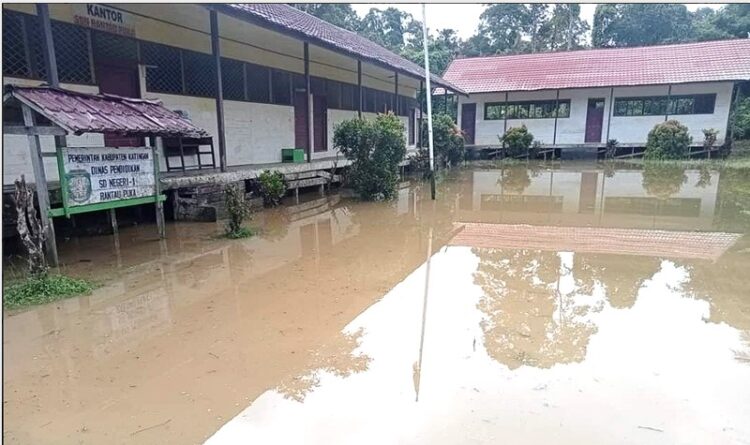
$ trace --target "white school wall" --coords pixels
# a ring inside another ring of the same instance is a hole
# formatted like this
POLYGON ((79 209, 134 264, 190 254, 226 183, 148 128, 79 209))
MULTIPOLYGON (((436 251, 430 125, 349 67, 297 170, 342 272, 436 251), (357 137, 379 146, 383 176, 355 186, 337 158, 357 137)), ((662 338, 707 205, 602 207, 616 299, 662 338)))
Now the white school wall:
MULTIPOLYGON (((572 144, 584 144, 588 99, 601 98, 605 100, 602 128, 601 144, 606 143, 608 124, 610 139, 615 139, 622 144, 645 144, 648 133, 655 125, 664 121, 664 116, 613 116, 609 125, 610 114, 615 111, 610 109, 610 88, 560 90, 560 99, 570 99, 570 118, 558 118, 556 139, 554 135, 554 118, 532 119, 508 119, 506 127, 510 128, 525 125, 539 142, 550 145, 554 142, 559 145, 572 144)), ((719 131, 717 144, 723 144, 731 102, 733 82, 713 82, 672 85, 672 95, 716 93, 714 114, 675 115, 669 116, 687 126, 693 139, 693 145, 701 145, 703 138, 702 129, 713 128, 719 131)), ((458 124, 461 125, 460 105, 466 103, 476 103, 475 145, 500 145, 499 136, 503 134, 504 120, 484 120, 484 104, 505 101, 505 93, 481 93, 459 98, 458 124)), ((667 96, 668 85, 639 87, 614 87, 614 97, 667 96)), ((509 92, 507 101, 553 100, 557 97, 555 89, 529 92, 509 92)))

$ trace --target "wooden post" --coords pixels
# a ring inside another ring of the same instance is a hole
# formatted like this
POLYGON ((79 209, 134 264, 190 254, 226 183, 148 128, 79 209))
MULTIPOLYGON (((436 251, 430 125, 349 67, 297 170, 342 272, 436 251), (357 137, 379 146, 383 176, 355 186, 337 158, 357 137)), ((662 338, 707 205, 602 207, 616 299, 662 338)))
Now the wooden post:
POLYGON ((119 231, 118 228, 118 224, 116 214, 116 209, 112 207, 109 211, 109 215, 111 224, 113 231, 113 235, 117 235, 119 231))
POLYGON ((362 117, 362 64, 361 60, 357 60, 357 104, 358 118, 361 119, 362 117))
POLYGON ((665 122, 668 120, 669 116, 669 109, 671 101, 671 96, 672 86, 671 83, 668 87, 668 93, 665 113, 665 122))
POLYGON ((611 87, 610 96, 608 116, 607 125, 606 141, 605 141, 608 145, 610 138, 610 133, 611 121, 613 114, 614 91, 614 87, 611 87))
POLYGON ((165 221, 163 203, 160 199, 161 191, 160 174, 160 164, 158 158, 158 151, 163 148, 163 141, 161 137, 150 137, 149 142, 152 148, 152 152, 154 165, 155 193, 155 204, 157 228, 159 237, 163 240, 166 236, 165 229, 165 221))
MULTIPOLYGON (((222 172, 226 171, 226 145, 223 100, 223 92, 221 64, 220 43, 217 12, 211 9, 210 14, 211 48, 214 59, 216 78, 216 104, 217 128, 219 143, 220 169, 222 172)), ((184 158, 183 160, 183 169, 184 167, 184 158)))
MULTIPOLYGON (((35 187, 40 213, 40 218, 46 232, 46 237, 45 246, 48 262, 51 266, 55 267, 59 265, 54 226, 49 214, 50 206, 46 175, 43 160, 39 135, 35 134, 33 135, 29 134, 28 139, 30 150, 30 154, 35 181, 35 187)), ((31 108, 22 103, 22 111, 25 126, 30 130, 35 126, 35 120, 31 108)))
POLYGON ((419 103, 420 115, 418 121, 418 147, 422 149, 423 143, 423 139, 422 135, 423 131, 422 127, 423 125, 423 118, 424 110, 423 112, 424 87, 423 82, 424 81, 420 80, 420 96, 419 94, 420 99, 419 103))
POLYGON ((44 59, 48 82, 51 87, 59 87, 58 69, 57 71, 56 57, 54 51, 54 46, 49 13, 48 4, 44 3, 38 3, 36 6, 37 14, 41 22, 42 31, 44 46, 44 59))
POLYGON ((448 94, 448 90, 445 86, 444 88, 444 114, 448 115, 448 100, 449 96, 448 94))
POLYGON ((556 90, 555 115, 554 125, 553 138, 553 148, 556 144, 556 134, 558 122, 559 112, 559 94, 560 90, 558 89, 556 90))
MULTIPOLYGON (((504 120, 504 125, 503 138, 507 132, 508 109, 508 102, 509 94, 506 90, 505 94, 505 98, 503 110, 504 110, 503 114, 504 120)), ((504 140, 504 138, 502 144, 503 152, 503 156, 505 156, 505 150, 506 144, 504 140)))
POLYGON ((313 117, 312 115, 311 102, 311 80, 309 62, 309 46, 308 42, 303 42, 303 49, 304 76, 305 86, 305 105, 307 118, 305 124, 305 130, 307 145, 307 161, 308 163, 312 162, 312 155, 314 142, 313 138, 311 121, 313 117))
POLYGON ((399 86, 398 84, 399 80, 398 73, 396 70, 394 73, 395 79, 394 83, 395 83, 394 99, 393 103, 394 113, 395 115, 399 115, 399 86))

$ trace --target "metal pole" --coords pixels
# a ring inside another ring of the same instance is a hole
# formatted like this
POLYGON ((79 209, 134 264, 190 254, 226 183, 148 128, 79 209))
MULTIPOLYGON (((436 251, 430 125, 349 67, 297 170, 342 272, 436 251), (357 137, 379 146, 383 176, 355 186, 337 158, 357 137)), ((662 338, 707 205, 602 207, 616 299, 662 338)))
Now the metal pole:
POLYGON ((221 61, 220 46, 217 11, 211 9, 210 14, 211 48, 214 59, 216 75, 216 102, 217 128, 219 143, 220 169, 222 172, 226 171, 226 145, 223 100, 222 74, 221 67, 221 61))
POLYGON ((423 24, 423 37, 424 57, 425 65, 424 69, 425 73, 425 78, 427 109, 428 131, 429 157, 431 184, 431 197, 434 201, 436 197, 436 190, 434 170, 434 155, 432 109, 430 78, 428 42, 426 8, 426 6, 423 2, 422 6, 423 24))
MULTIPOLYGON (((53 222, 49 215, 50 206, 46 175, 42 155, 40 139, 39 134, 28 134, 28 140, 30 149, 31 161, 34 174, 36 194, 40 212, 40 218, 46 234, 45 248, 49 264, 55 268, 58 264, 58 255, 56 247, 56 240, 53 222)), ((35 127, 34 117, 31 108, 24 104, 22 104, 22 111, 25 127, 30 130, 35 127)))
POLYGON ((306 112, 305 131, 307 146, 307 161, 309 164, 312 160, 312 149, 313 141, 310 121, 312 117, 310 106, 311 104, 310 98, 311 94, 311 83, 309 63, 309 46, 308 42, 303 42, 303 49, 304 76, 305 84, 305 106, 306 112))
POLYGON ((358 118, 362 119, 362 64, 361 60, 357 60, 357 104, 358 118))

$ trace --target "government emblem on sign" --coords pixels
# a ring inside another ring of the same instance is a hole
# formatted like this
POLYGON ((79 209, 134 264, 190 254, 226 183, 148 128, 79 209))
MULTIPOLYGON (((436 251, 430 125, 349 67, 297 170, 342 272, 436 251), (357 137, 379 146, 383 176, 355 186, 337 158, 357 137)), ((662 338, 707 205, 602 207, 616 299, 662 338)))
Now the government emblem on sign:
POLYGON ((79 169, 71 170, 66 174, 67 184, 67 190, 69 199, 74 202, 79 203, 87 202, 91 197, 92 192, 91 177, 89 173, 85 170, 79 169))

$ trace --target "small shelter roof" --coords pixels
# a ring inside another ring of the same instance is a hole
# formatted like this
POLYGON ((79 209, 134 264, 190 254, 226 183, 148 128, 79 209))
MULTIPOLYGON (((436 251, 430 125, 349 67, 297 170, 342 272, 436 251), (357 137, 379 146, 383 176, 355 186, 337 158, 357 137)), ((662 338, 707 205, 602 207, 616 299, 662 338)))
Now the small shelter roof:
POLYGON ((31 87, 7 85, 3 102, 12 97, 34 110, 70 134, 79 135, 85 133, 111 133, 148 136, 179 136, 195 138, 201 138, 210 136, 206 131, 196 126, 186 117, 177 112, 167 109, 157 100, 130 98, 107 94, 89 94, 49 86, 31 87))

